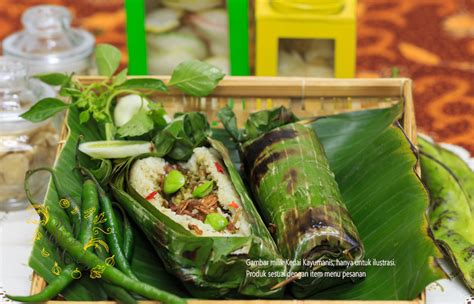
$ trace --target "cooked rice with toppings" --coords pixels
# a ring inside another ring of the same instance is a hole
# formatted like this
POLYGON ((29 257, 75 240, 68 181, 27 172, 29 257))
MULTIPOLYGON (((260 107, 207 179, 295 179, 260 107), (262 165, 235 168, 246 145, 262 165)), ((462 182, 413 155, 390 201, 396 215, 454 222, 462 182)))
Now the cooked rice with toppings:
POLYGON ((201 236, 235 236, 250 235, 249 226, 242 211, 241 201, 223 165, 219 159, 218 152, 211 148, 201 147, 194 149, 192 157, 185 163, 170 163, 161 158, 155 157, 149 157, 138 160, 133 164, 130 173, 130 183, 135 190, 161 212, 196 235, 201 236), (163 185, 166 175, 172 170, 178 170, 185 176, 186 182, 178 191, 170 195, 164 194, 163 185), (227 221, 227 226, 222 230, 218 231, 205 222, 207 215, 217 213, 223 216, 227 221), (208 194, 201 198, 192 196, 194 189, 206 181, 213 181, 213 188, 208 194))

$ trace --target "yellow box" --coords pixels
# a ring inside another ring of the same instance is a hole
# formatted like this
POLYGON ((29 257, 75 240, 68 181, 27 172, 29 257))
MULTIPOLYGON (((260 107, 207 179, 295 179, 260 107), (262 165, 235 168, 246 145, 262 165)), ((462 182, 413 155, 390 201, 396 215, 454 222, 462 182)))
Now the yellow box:
POLYGON ((356 35, 356 0, 345 0, 345 4, 343 8, 339 13, 333 14, 318 14, 311 12, 289 10, 277 10, 271 5, 271 1, 267 0, 256 0, 255 4, 256 40, 256 57, 255 72, 257 76, 276 76, 278 72, 278 47, 279 39, 283 38, 298 39, 333 39, 335 44, 334 65, 334 73, 336 78, 347 78, 354 77, 355 69, 356 35))

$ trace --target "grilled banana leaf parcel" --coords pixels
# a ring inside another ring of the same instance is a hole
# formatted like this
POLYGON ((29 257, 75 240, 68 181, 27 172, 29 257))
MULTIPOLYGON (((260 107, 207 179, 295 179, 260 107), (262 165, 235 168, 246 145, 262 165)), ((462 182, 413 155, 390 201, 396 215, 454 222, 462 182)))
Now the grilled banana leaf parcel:
POLYGON ((192 148, 189 159, 178 161, 159 154, 148 154, 133 158, 116 167, 113 189, 116 198, 143 231, 163 261, 166 269, 180 279, 194 297, 209 298, 231 297, 240 295, 258 297, 277 297, 282 295, 283 288, 271 289, 283 280, 282 276, 272 278, 248 274, 268 271, 285 273, 285 266, 270 263, 280 257, 275 244, 248 195, 241 179, 233 165, 224 146, 218 142, 208 139, 206 143, 209 147, 203 146, 192 148), (261 260, 269 263, 249 263, 248 260, 261 260))
MULTIPOLYGON (((270 112, 258 112, 248 119, 244 133, 239 134, 240 139, 244 139, 241 145, 241 151, 246 174, 267 225, 273 230, 273 236, 283 257, 292 261, 289 272, 301 272, 302 277, 293 282, 292 291, 295 296, 304 297, 319 291, 344 282, 340 277, 319 277, 310 273, 323 272, 338 272, 354 270, 364 254, 364 249, 356 229, 344 204, 333 174, 330 170, 323 148, 312 128, 294 121, 294 117, 281 108, 270 112), (274 129, 265 130, 264 125, 270 126, 274 129), (259 124, 259 128, 248 128, 259 124), (278 127, 278 118, 282 123, 278 127)), ((228 122, 233 120, 231 111, 224 109, 219 116, 227 128, 232 128, 228 122)), ((234 135, 239 133, 233 128, 234 135)))
POLYGON ((441 248, 445 255, 451 259, 456 267, 460 270, 463 280, 470 291, 474 291, 474 210, 472 210, 472 187, 471 183, 474 178, 474 172, 456 155, 436 144, 418 137, 421 159, 422 179, 429 191, 430 197, 429 219, 431 230, 436 242, 441 248))

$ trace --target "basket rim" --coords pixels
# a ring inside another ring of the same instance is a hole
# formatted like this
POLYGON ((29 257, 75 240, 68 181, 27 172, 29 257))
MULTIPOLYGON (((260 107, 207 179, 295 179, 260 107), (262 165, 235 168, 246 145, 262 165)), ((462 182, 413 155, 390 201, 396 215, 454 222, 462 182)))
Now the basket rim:
MULTIPOLYGON (((252 97, 282 97, 289 98, 334 97, 400 97, 404 103, 403 116, 403 128, 408 140, 416 145, 416 126, 414 108, 412 96, 412 81, 408 78, 353 79, 338 79, 291 77, 227 76, 219 84, 216 89, 209 97, 227 97, 231 96, 252 97)), ((193 304, 224 303, 229 304, 254 304, 258 303, 265 304, 398 304, 425 304, 425 291, 418 298, 411 300, 378 301, 340 300, 336 301, 328 300, 205 300, 189 300, 188 303, 193 304)), ((30 294, 36 293, 45 288, 46 282, 40 275, 33 271, 30 294)), ((106 80, 106 77, 96 76, 73 76, 79 81, 85 84, 106 80)), ((168 82, 171 76, 129 76, 128 79, 145 78, 159 79, 168 82)), ((82 301, 74 303, 89 304, 114 304, 114 301, 82 301)), ((68 129, 64 119, 61 132, 61 143, 67 136, 68 129)), ((176 96, 184 96, 182 92, 172 88, 169 95, 176 96)), ((52 300, 45 303, 60 304, 73 303, 68 301, 58 301, 52 300)), ((139 301, 140 304, 159 303, 154 301, 139 301)), ((62 148, 62 144, 59 144, 55 154, 58 155, 62 148)), ((419 167, 417 163, 416 170, 419 176, 419 167)), ((156 95, 166 95, 162 93, 156 95)))

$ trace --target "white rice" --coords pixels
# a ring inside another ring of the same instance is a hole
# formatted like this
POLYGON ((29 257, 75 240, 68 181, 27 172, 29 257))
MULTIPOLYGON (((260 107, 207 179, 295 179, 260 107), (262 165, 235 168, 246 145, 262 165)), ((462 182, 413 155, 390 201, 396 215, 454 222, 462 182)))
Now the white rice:
MULTIPOLYGON (((184 168, 193 172, 198 172, 198 163, 203 163, 217 186, 217 195, 221 208, 228 210, 233 214, 242 207, 239 195, 237 193, 226 172, 220 173, 215 165, 216 161, 222 168, 226 168, 219 160, 217 150, 200 147, 195 149, 191 158, 185 163, 179 164, 184 168), (233 201, 240 207, 236 208, 229 208, 228 204, 233 201)), ((164 169, 167 162, 164 159, 155 157, 148 157, 136 161, 133 165, 130 172, 130 181, 131 185, 142 197, 146 197, 154 191, 161 191, 160 186, 160 181, 166 173, 164 169)), ((221 231, 216 231, 210 226, 188 215, 179 215, 170 209, 163 206, 163 198, 157 193, 154 198, 148 200, 151 204, 161 212, 196 235, 196 233, 188 228, 188 224, 194 224, 203 232, 201 236, 236 236, 249 235, 250 231, 250 227, 245 219, 245 213, 241 213, 235 226, 238 230, 234 234, 230 233, 225 229, 221 231)))

